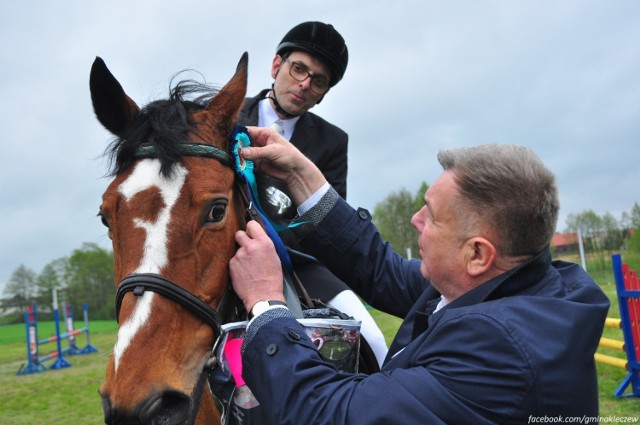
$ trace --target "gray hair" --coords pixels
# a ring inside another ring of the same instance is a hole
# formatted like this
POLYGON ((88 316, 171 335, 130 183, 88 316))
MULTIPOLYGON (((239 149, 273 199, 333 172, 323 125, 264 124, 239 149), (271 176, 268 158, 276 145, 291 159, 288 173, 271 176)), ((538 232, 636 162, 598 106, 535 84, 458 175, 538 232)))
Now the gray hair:
POLYGON ((468 231, 472 227, 475 232, 483 229, 498 237, 498 241, 492 241, 503 255, 516 256, 528 256, 536 254, 550 243, 556 228, 559 206, 555 177, 532 151, 522 146, 512 145, 489 144, 480 146, 451 149, 439 152, 438 160, 445 170, 451 171, 458 186, 461 204, 457 214, 463 228, 468 231))

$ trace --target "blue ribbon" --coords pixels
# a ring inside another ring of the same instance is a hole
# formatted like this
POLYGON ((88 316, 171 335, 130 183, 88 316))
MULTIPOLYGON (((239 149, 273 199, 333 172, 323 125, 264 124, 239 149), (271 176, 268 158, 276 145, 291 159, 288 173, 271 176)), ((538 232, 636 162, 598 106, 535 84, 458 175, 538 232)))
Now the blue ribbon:
POLYGON ((241 157, 240 152, 240 148, 251 146, 251 140, 246 127, 242 126, 236 125, 229 140, 229 152, 232 158, 232 165, 237 175, 247 186, 250 199, 262 221, 266 232, 273 242, 277 253, 282 263, 289 273, 293 274, 293 267, 289 255, 283 242, 277 232, 297 226, 302 223, 298 223, 288 226, 282 226, 272 222, 266 214, 260 204, 258 194, 253 161, 241 157))

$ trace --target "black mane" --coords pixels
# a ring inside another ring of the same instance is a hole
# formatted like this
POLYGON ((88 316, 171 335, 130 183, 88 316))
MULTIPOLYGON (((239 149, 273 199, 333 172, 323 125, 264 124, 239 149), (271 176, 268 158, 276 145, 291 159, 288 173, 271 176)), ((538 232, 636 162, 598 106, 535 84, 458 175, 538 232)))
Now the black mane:
POLYGON ((156 147, 157 155, 161 162, 161 173, 166 177, 170 176, 173 166, 181 157, 177 144, 184 143, 188 138, 189 134, 196 132, 196 126, 192 119, 192 114, 203 109, 218 90, 206 84, 191 80, 185 80, 178 83, 171 91, 168 99, 153 101, 142 108, 136 120, 118 137, 111 142, 106 151, 109 157, 110 168, 109 175, 114 176, 128 169, 136 159, 135 155, 136 149, 142 145, 151 145, 156 147))

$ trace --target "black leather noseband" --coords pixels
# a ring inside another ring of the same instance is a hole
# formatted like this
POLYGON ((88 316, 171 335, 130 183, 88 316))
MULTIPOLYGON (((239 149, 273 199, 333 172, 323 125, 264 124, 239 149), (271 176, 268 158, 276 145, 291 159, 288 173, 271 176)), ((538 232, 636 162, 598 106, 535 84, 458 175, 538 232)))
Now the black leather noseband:
POLYGON ((128 292, 132 292, 137 296, 143 295, 145 291, 151 291, 162 295, 174 301, 187 309, 210 326, 215 331, 215 335, 219 335, 222 322, 220 316, 219 312, 197 297, 190 292, 160 275, 149 273, 139 273, 127 276, 121 282, 118 287, 116 295, 116 312, 118 320, 123 297, 128 292))

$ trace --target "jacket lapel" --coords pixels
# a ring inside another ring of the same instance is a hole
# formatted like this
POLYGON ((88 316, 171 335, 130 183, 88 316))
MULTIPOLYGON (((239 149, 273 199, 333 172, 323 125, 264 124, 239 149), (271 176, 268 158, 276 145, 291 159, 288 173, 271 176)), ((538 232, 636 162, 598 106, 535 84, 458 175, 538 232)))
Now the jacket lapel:
MULTIPOLYGON (((301 116, 296 124, 294 131, 290 140, 290 142, 300 150, 306 152, 309 146, 313 146, 317 144, 317 132, 314 130, 315 126, 310 114, 306 113, 301 116)), ((249 126, 257 126, 259 123, 259 109, 258 105, 261 100, 265 98, 270 89, 264 89, 255 97, 246 99, 238 117, 237 122, 242 125, 249 126)))
POLYGON ((317 133, 314 129, 314 124, 309 113, 304 113, 297 122, 293 133, 290 142, 302 152, 307 152, 309 146, 313 146, 317 144, 317 133))

